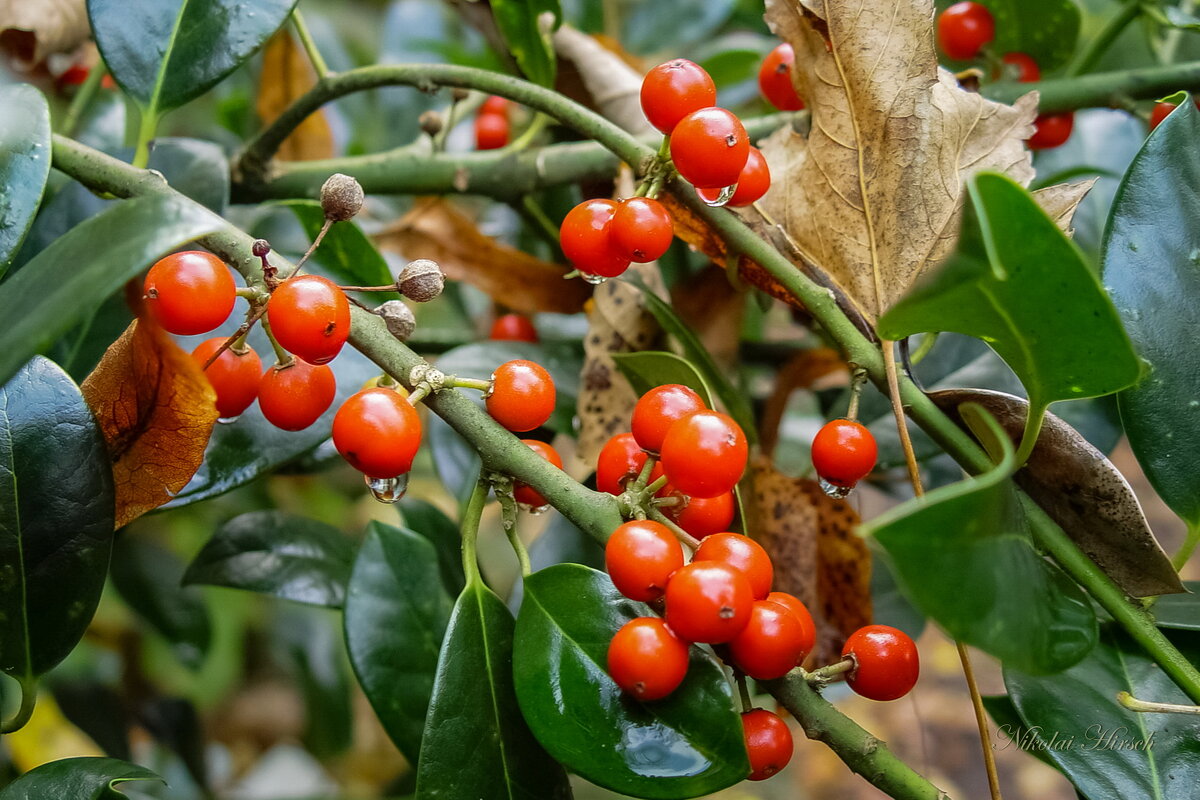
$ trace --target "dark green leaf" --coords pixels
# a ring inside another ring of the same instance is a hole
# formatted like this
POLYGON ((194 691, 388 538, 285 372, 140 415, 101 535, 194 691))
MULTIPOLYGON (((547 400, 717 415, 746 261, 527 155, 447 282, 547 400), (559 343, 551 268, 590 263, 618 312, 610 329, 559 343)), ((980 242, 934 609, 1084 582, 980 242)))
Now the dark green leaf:
POLYGON ((92 617, 102 592, 112 546, 115 506, 112 473, 103 438, 77 386, 54 363, 37 356, 0 390, 0 670, 20 679, 48 672, 75 647, 92 617))
POLYGON ((647 607, 621 597, 606 574, 578 565, 565 564, 542 570, 526 579, 526 594, 517 623, 514 670, 521 709, 538 739, 556 759, 585 778, 614 791, 646 798, 694 797, 716 791, 743 780, 749 771, 741 727, 728 680, 716 662, 699 648, 693 648, 687 679, 670 697, 646 705, 625 696, 606 673, 607 648, 615 632, 630 619, 651 614, 647 607))
POLYGON ((46 800, 53 798, 68 800, 125 800, 125 796, 115 789, 122 783, 136 781, 163 781, 158 775, 145 768, 118 759, 91 757, 82 757, 58 760, 40 766, 22 776, 0 791, 0 800, 46 800))
POLYGON ((1155 620, 1160 627, 1190 630, 1200 630, 1200 585, 1200 581, 1188 581, 1183 584, 1190 593, 1164 596, 1157 599, 1152 609, 1155 620))
POLYGON ((671 353, 656 351, 637 352, 612 354, 616 364, 639 396, 655 387, 667 384, 680 384, 690 388, 697 392, 708 406, 712 406, 711 394, 703 379, 696 368, 684 359, 671 353))
POLYGON ((220 218, 186 200, 170 196, 156 195, 126 200, 79 225, 49 246, 0 287, 0 318, 6 321, 0 340, 0 381, 7 381, 30 356, 51 344, 127 281, 164 254, 222 226, 220 218))
POLYGON ((863 526, 866 533, 874 536, 887 552, 900 586, 916 607, 943 626, 952 637, 982 649, 1007 663, 1035 673, 1053 673, 1077 663, 1095 644, 1097 623, 1091 606, 1080 588, 1034 550, 1029 525, 1009 476, 1013 469, 1013 447, 997 423, 977 406, 967 404, 960 411, 991 448, 1005 452, 1002 464, 984 475, 935 490, 887 512, 863 526))
POLYGON ((352 665, 362 687, 389 736, 410 762, 417 762, 442 641, 451 612, 451 602, 439 580, 437 556, 431 543, 414 533, 372 521, 356 560, 347 593, 344 612, 346 641, 352 665))
POLYGON ((206 584, 253 591, 307 604, 337 608, 342 608, 354 558, 354 543, 339 530, 321 522, 276 511, 258 511, 240 515, 221 526, 191 562, 183 579, 184 584, 206 584))
POLYGON ((114 548, 111 569, 114 586, 129 606, 171 644, 172 650, 181 663, 193 670, 202 668, 212 637, 212 628, 204 596, 198 588, 181 586, 185 565, 176 555, 145 538, 126 533, 117 542, 114 548))
MULTIPOLYGON (((325 269, 350 285, 379 286, 391 284, 395 280, 385 260, 359 227, 352 221, 344 221, 332 225, 313 257, 325 269)), ((310 241, 315 240, 326 219, 319 203, 311 200, 290 200, 280 203, 292 211, 303 227, 306 235, 310 241)), ((372 298, 380 302, 401 297, 397 292, 378 292, 370 294, 372 298)))
POLYGON ((179 106, 204 93, 256 52, 270 35, 285 22, 297 0, 87 0, 92 31, 102 55, 117 82, 152 118, 179 106))
MULTIPOLYGON (((639 2, 631 4, 623 10, 621 44, 631 52, 638 54, 648 54, 652 52, 684 52, 684 46, 703 41, 712 36, 733 13, 735 5, 734 0, 706 0, 705 2, 687 6, 686 11, 670 3, 639 2)), ((761 18, 762 7, 759 3, 758 13, 761 18)))
POLYGON ((461 554, 461 537, 457 525, 436 507, 427 501, 407 498, 401 502, 401 510, 406 528, 429 540, 437 554, 439 568, 443 584, 450 595, 455 596, 461 592, 465 585, 461 554))
POLYGON ((1194 526, 1200 523, 1200 470, 1195 469, 1194 458, 1200 446, 1200 358, 1194 348, 1182 345, 1192 341, 1200 324, 1200 231, 1195 224, 1200 200, 1189 188, 1200 184, 1200 114, 1189 101, 1168 117, 1151 135, 1129 169, 1115 198, 1103 246, 1103 279, 1140 356, 1151 367, 1140 383, 1118 395, 1121 417, 1132 448, 1152 484, 1170 508, 1194 526))
POLYGON ((525 76, 532 82, 545 86, 553 86, 556 72, 556 59, 551 36, 563 19, 559 0, 491 0, 491 8, 496 24, 508 47, 525 76))
POLYGON ((563 768, 549 757, 527 727, 513 687, 513 617, 501 601, 479 579, 469 583, 456 602, 437 664, 437 674, 418 765, 417 796, 429 800, 461 800, 469 797, 484 800, 562 800, 572 795, 563 768))
POLYGON ((192 138, 159 138, 154 141, 147 168, 159 170, 165 176, 172 187, 181 193, 219 214, 224 212, 229 201, 230 186, 228 162, 221 147, 214 143, 192 138))
POLYGON ((336 613, 286 605, 273 624, 274 639, 280 646, 302 694, 306 713, 304 743, 313 754, 322 759, 344 752, 352 744, 354 718, 352 700, 352 680, 340 629, 342 621, 336 613))
POLYGON ((49 110, 45 97, 30 85, 19 84, 0 88, 0 106, 6 110, 0 120, 0 186, 4 187, 3 197, 0 201, 0 278, 4 274, 17 252, 37 212, 49 173, 51 132, 49 110))
MULTIPOLYGON (((981 698, 985 708, 998 728, 992 746, 997 750, 1005 750, 1011 748, 1020 748, 1025 727, 1014 705, 1008 695, 985 695, 981 698)), ((1035 747, 1026 751, 1051 767, 1056 767, 1044 750, 1035 747)))

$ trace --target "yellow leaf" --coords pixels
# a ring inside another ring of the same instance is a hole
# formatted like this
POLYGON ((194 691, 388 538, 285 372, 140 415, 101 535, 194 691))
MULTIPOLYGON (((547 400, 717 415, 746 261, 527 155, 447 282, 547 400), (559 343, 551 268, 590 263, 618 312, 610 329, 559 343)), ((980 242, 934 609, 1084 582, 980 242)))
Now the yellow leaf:
MULTIPOLYGON (((304 51, 295 41, 286 27, 274 34, 265 48, 255 109, 264 126, 273 121, 300 96, 316 84, 315 72, 304 51)), ((318 110, 306 118, 283 142, 275 157, 282 161, 301 161, 331 158, 334 154, 332 133, 323 111, 318 110)))
POLYGON ((4 740, 14 765, 23 773, 50 762, 66 758, 85 756, 104 756, 103 751, 85 734, 65 717, 50 692, 41 692, 29 722, 19 730, 5 736, 4 740))

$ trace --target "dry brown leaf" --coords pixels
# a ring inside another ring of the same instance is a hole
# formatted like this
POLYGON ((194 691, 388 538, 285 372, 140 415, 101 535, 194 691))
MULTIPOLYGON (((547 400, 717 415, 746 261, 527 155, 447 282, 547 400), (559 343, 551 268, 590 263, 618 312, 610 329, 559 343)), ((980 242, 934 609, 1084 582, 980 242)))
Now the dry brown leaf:
POLYGON ((1097 179, 1067 184, 1060 184, 1043 188, 1033 192, 1033 197, 1056 224, 1070 236, 1074 234, 1071 225, 1075 213, 1083 199, 1095 184, 1097 179))
POLYGON ((832 373, 847 370, 846 362, 837 351, 829 348, 816 348, 797 351, 775 374, 775 385, 760 418, 760 447, 765 456, 772 456, 778 441, 779 430, 791 395, 794 391, 809 388, 818 380, 832 373))
POLYGON ((671 292, 672 304, 676 312, 694 333, 720 366, 730 369, 736 365, 739 354, 739 342, 746 305, 745 293, 737 290, 731 285, 728 277, 719 269, 709 268, 676 285, 671 292))
POLYGON ((583 280, 564 280, 565 269, 558 265, 543 261, 482 234, 474 221, 458 210, 451 201, 439 198, 424 198, 418 200, 411 211, 374 237, 374 241, 382 249, 396 253, 407 259, 427 258, 437 261, 450 279, 469 283, 512 310, 523 313, 549 312, 574 313, 581 310, 592 288, 583 280))
POLYGON ((591 100, 590 106, 603 116, 633 134, 654 134, 654 130, 641 110, 640 99, 641 75, 616 53, 607 48, 593 37, 564 24, 554 35, 553 40, 558 56, 573 66, 591 100))
POLYGON ((90 33, 85 0, 0 0, 0 47, 8 56, 14 67, 23 71, 28 70, 52 54, 72 51, 87 39, 90 33))
MULTIPOLYGON (((264 125, 273 121, 300 96, 312 88, 316 82, 316 74, 302 47, 297 44, 289 30, 285 27, 274 34, 265 47, 255 110, 264 125)), ((331 158, 335 154, 332 132, 323 111, 319 110, 308 116, 284 141, 274 157, 282 161, 301 161, 331 158)))
POLYGON ((113 464, 116 499, 116 526, 121 527, 139 516, 166 503, 185 487, 200 465, 216 419, 215 393, 197 363, 152 321, 136 319, 110 348, 80 387, 103 432, 113 464))

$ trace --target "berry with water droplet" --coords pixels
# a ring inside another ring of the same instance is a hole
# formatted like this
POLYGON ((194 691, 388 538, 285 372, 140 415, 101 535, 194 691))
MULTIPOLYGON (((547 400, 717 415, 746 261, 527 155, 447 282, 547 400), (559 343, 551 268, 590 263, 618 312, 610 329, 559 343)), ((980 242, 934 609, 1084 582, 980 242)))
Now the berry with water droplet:
POLYGON ((422 429, 418 413, 408 400, 392 389, 379 387, 361 390, 346 400, 335 415, 332 427, 332 439, 337 451, 356 469, 372 478, 392 478, 409 472, 421 443, 422 429))

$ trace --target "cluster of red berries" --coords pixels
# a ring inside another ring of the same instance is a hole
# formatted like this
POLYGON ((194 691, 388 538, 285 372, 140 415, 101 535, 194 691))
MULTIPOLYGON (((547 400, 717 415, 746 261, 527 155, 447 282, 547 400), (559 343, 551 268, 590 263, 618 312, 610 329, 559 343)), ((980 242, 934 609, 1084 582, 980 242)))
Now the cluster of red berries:
POLYGON ((475 118, 474 129, 476 150, 498 149, 508 145, 510 136, 510 120, 509 116, 510 102, 505 98, 493 95, 488 97, 481 106, 475 118))
POLYGON ((564 218, 560 228, 560 244, 564 254, 587 279, 596 282, 621 275, 634 262, 643 263, 653 261, 662 256, 670 246, 674 236, 673 221, 665 206, 655 199, 644 196, 635 196, 619 202, 604 198, 586 200, 573 208, 564 218))
MULTIPOLYGON (((939 47, 946 56, 954 60, 967 61, 976 59, 984 47, 995 39, 995 21, 987 6, 967 0, 952 5, 940 14, 937 21, 937 35, 939 47)), ((1030 149, 1037 150, 1055 148, 1065 143, 1073 132, 1074 112, 1039 115, 1035 121, 1035 134, 1026 142, 1030 149)), ((1035 82, 1040 80, 1040 70, 1034 59, 1027 54, 1016 52, 1003 55, 1002 60, 1018 82, 1035 82)))

